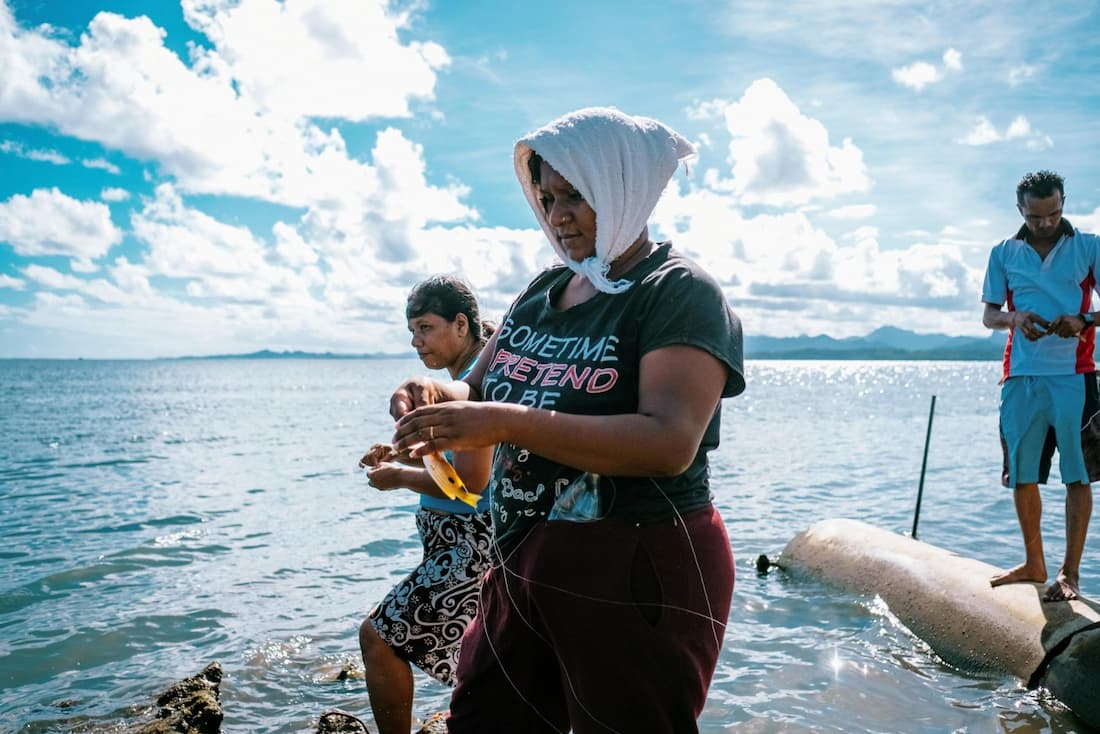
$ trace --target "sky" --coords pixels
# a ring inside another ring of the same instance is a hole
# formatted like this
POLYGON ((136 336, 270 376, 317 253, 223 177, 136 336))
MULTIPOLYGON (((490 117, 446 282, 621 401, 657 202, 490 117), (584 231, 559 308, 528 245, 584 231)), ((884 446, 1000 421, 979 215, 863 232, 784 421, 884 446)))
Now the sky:
POLYGON ((893 0, 678 0, 650 3, 559 0, 553 3, 351 0, 0 0, 0 358, 143 358, 294 350, 411 355, 403 305, 411 285, 434 273, 457 273, 473 284, 486 317, 499 321, 514 297, 554 256, 516 182, 511 152, 515 139, 572 110, 599 105, 660 119, 698 145, 699 158, 676 173, 651 219, 651 231, 703 265, 718 280, 748 335, 854 337, 887 325, 922 333, 981 336, 981 285, 989 249, 1020 227, 1014 187, 1025 172, 1051 168, 1066 177, 1066 217, 1081 230, 1100 232, 1100 1, 970 3, 893 0))

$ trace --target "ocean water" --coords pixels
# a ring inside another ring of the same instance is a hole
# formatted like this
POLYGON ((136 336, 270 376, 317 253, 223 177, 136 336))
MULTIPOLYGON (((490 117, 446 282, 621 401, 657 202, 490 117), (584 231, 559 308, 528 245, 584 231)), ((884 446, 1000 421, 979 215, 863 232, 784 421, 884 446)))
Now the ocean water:
MULTIPOLYGON (((355 466, 364 448, 391 435, 386 399, 402 377, 420 372, 419 361, 395 360, 160 361, 0 361, 0 731, 41 734, 115 725, 170 684, 217 659, 227 672, 221 690, 225 732, 311 732, 322 710, 339 706, 371 720, 362 679, 337 680, 344 665, 358 665, 357 628, 367 611, 419 558, 412 493, 372 491, 355 466)), ((931 397, 937 395, 919 529, 920 539, 1004 567, 1023 559, 1011 497, 999 484, 1000 451, 997 436, 997 362, 756 362, 747 364, 748 391, 725 403, 721 447, 712 454, 714 493, 729 531, 739 571, 729 627, 701 726, 703 732, 1071 732, 1085 729, 1059 702, 1013 678, 952 669, 900 625, 877 599, 786 577, 781 571, 758 577, 753 562, 762 553, 775 557, 791 537, 821 518, 850 517, 901 532, 912 526, 931 397)), ((1044 535, 1050 564, 1057 566, 1064 540, 1061 487, 1045 489, 1044 535)), ((446 707, 448 691, 418 672, 415 711, 422 716, 446 707)), ((1095 531, 1082 570, 1084 593, 1100 595, 1095 531)))

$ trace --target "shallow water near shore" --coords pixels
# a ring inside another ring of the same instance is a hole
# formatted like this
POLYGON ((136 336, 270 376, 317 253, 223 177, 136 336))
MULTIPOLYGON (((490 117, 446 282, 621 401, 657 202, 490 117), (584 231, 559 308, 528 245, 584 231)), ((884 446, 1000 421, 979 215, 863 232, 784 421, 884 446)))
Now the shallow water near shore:
MULTIPOLYGON (((0 610, 0 732, 45 734, 121 722, 132 705, 149 706, 164 687, 218 659, 225 669, 222 693, 225 732, 308 732, 324 709, 338 706, 371 720, 362 679, 336 680, 341 668, 358 662, 357 628, 367 611, 419 558, 412 493, 372 491, 354 465, 364 449, 391 434, 386 400, 399 379, 423 370, 417 360, 0 361, 0 610)), ((850 517, 903 533, 911 529, 932 394, 937 397, 918 534, 922 540, 1003 567, 1023 560, 1011 495, 999 485, 998 362, 748 362, 746 394, 725 402, 721 446, 711 455, 714 498, 729 531, 739 573, 724 647, 700 724, 702 732, 1084 732, 1085 726, 1055 700, 1013 678, 951 668, 901 626, 878 600, 772 572, 758 577, 753 566, 759 553, 775 557, 791 537, 821 518, 850 517)), ((1062 489, 1056 482, 1044 490, 1047 565, 1056 569, 1064 544, 1062 489)), ((424 716, 446 708, 448 690, 418 673, 415 711, 424 716)), ((1082 567, 1083 593, 1100 597, 1095 526, 1082 567)))

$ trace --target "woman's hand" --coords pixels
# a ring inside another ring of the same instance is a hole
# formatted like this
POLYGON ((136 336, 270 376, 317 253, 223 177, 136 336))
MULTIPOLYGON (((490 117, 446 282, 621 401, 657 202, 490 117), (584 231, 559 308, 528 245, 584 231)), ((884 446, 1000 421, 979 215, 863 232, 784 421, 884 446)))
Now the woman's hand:
POLYGON ((371 467, 367 472, 368 483, 373 487, 380 490, 391 490, 408 487, 409 481, 405 474, 409 470, 402 465, 391 462, 383 462, 371 467))
POLYGON ((375 467, 383 462, 396 460, 398 455, 391 444, 385 444, 375 443, 363 456, 359 462, 359 468, 375 467))
POLYGON ((389 412, 396 421, 418 407, 445 402, 453 399, 448 390, 448 386, 435 380, 425 377, 414 377, 407 380, 399 386, 391 396, 389 412))
POLYGON ((399 451, 409 451, 411 457, 415 459, 425 454, 444 450, 463 451, 491 446, 505 439, 508 434, 507 422, 513 415, 522 413, 524 407, 508 404, 451 400, 446 402, 425 405, 405 414, 397 421, 393 442, 394 448, 399 451))

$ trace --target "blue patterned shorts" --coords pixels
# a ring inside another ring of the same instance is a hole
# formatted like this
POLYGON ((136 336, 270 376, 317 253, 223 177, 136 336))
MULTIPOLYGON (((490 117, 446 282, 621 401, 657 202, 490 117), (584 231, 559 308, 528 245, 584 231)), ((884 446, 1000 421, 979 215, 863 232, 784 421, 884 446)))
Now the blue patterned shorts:
POLYGON ((380 637, 401 657, 447 685, 453 685, 461 639, 477 611, 479 591, 484 574, 489 569, 492 535, 490 513, 444 514, 421 508, 416 517, 418 531, 424 547, 423 559, 370 613, 369 620, 380 637))

